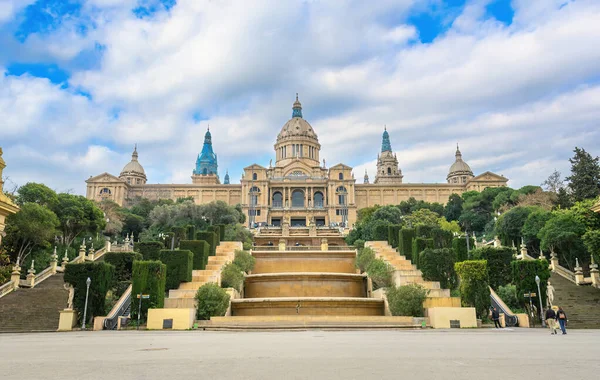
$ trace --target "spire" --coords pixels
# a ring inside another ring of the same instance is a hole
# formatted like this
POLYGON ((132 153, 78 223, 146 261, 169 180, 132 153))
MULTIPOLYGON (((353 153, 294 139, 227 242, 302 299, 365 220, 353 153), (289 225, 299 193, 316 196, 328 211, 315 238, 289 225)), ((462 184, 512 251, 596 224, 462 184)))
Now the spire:
POLYGON ((368 174, 366 169, 365 168, 364 183, 365 184, 369 184, 369 179, 368 174))
POLYGON ((457 147, 455 155, 457 161, 460 160, 462 160, 462 155, 460 151, 458 143, 457 142, 457 147))
POLYGON ((392 152, 391 143, 390 144, 389 134, 387 131, 387 129, 385 125, 384 127, 384 131, 382 139, 382 147, 381 151, 382 153, 388 151, 388 152, 392 152))
POLYGON ((226 172, 226 174, 224 178, 224 184, 230 184, 230 178, 228 173, 228 169, 226 172))
POLYGON ((138 160, 137 145, 136 143, 134 146, 134 150, 132 154, 132 161, 136 161, 138 160))
POLYGON ((293 105, 293 111, 292 118, 297 117, 303 118, 302 117, 302 107, 300 102, 298 98, 298 93, 296 93, 296 99, 293 105))
POLYGON ((204 137, 204 142, 202 150, 196 162, 196 167, 192 174, 199 175, 216 175, 218 178, 217 169, 218 171, 217 156, 213 151, 212 142, 212 138, 209 126, 207 126, 207 130, 204 137))
POLYGON ((208 144, 212 145, 212 137, 211 135, 209 125, 207 128, 207 132, 205 134, 204 145, 208 144))

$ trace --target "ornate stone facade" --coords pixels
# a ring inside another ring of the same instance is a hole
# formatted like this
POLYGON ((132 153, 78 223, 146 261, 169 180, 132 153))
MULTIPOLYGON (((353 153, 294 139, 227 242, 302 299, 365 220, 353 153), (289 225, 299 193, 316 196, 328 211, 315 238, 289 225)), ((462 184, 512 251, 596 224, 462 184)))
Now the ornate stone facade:
POLYGON ((508 178, 489 172, 474 177, 470 168, 462 159, 462 155, 457 148, 455 163, 450 168, 446 183, 426 184, 403 183, 403 176, 396 156, 392 151, 389 133, 385 130, 383 134, 381 153, 378 158, 376 180, 371 184, 365 172, 364 183, 356 183, 351 167, 340 163, 328 168, 324 159, 321 164, 319 138, 312 127, 303 117, 301 104, 297 97, 293 107, 292 117, 282 128, 275 142, 275 166, 271 160, 268 167, 255 164, 246 167, 239 184, 229 184, 229 176, 225 175, 225 184, 219 184, 216 156, 212 150, 212 138, 207 130, 203 149, 192 176, 192 184, 147 184, 143 169, 137 160, 137 149, 119 177, 106 173, 87 179, 87 197, 99 201, 108 197, 123 206, 130 199, 141 197, 152 199, 192 197, 197 204, 220 200, 232 205, 240 203, 250 223, 299 226, 314 224, 323 225, 338 223, 351 225, 356 221, 357 209, 378 205, 394 205, 410 198, 445 204, 451 194, 474 190, 480 191, 488 187, 506 186, 508 178))
POLYGON ((12 201, 10 198, 3 193, 3 184, 4 184, 2 175, 6 164, 2 157, 3 151, 0 146, 0 244, 4 235, 5 224, 5 220, 8 215, 16 213, 19 209, 12 201))

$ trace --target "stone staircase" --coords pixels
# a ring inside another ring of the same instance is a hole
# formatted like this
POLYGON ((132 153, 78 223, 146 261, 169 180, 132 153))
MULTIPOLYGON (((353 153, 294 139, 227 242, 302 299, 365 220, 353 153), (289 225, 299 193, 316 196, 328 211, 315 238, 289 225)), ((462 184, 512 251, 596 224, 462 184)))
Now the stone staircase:
POLYGON ((552 272, 550 280, 555 289, 555 294, 554 305, 562 307, 566 313, 569 321, 567 328, 586 329, 596 329, 600 328, 600 290, 589 286, 578 286, 557 274, 552 272))
POLYGON ((194 270, 192 274, 192 282, 187 282, 181 283, 178 289, 169 290, 168 298, 165 299, 164 308, 196 308, 195 296, 199 288, 206 283, 212 282, 220 284, 220 274, 222 266, 234 260, 235 255, 235 251, 243 249, 241 242, 222 242, 217 247, 215 256, 209 256, 207 265, 205 270, 194 270))
POLYGON ((429 291, 424 306, 425 310, 432 307, 461 307, 460 297, 451 297, 449 289, 441 289, 439 281, 427 281, 423 279, 421 271, 409 260, 405 256, 401 255, 385 241, 374 241, 368 242, 364 245, 374 250, 376 257, 384 260, 390 264, 394 269, 393 281, 397 286, 412 284, 417 284, 422 286, 429 291))
POLYGON ((7 295, 0 299, 0 332, 21 332, 44 331, 56 331, 58 327, 60 312, 67 306, 68 292, 63 287, 64 283, 63 274, 58 273, 50 277, 33 288, 21 288, 7 295))

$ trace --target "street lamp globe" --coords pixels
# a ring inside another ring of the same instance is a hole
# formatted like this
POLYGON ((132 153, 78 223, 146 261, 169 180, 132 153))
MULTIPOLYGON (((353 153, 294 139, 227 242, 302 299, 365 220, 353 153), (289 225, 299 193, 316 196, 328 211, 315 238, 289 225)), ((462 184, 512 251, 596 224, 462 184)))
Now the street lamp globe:
POLYGON ((538 275, 535 276, 535 281, 538 286, 539 286, 541 280, 540 279, 538 275))
POLYGON ((88 277, 86 281, 86 285, 89 287, 91 284, 91 279, 88 277))

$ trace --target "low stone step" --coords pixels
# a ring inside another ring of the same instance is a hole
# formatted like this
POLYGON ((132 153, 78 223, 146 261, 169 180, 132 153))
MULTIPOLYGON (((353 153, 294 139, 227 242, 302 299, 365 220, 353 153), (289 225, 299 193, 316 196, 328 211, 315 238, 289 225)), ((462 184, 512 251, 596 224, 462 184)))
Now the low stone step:
POLYGON ((165 298, 164 308, 196 308, 196 299, 194 298, 167 298, 166 300, 165 298))
POLYGON ((203 275, 199 276, 192 276, 192 282, 199 282, 203 283, 212 282, 216 282, 216 275, 203 275))
POLYGON ((220 264, 208 264, 206 267, 207 270, 211 270, 218 271, 221 269, 222 265, 220 264))
POLYGON ((196 290, 205 283, 203 282, 184 282, 180 284, 179 289, 180 290, 196 290))
POLYGON ((197 289, 190 289, 192 290, 186 289, 171 289, 173 290, 169 290, 169 297, 167 298, 194 298, 196 293, 197 293, 197 289))
POLYGON ((216 274, 218 272, 214 270, 193 270, 192 272, 192 276, 204 276, 209 275, 211 276, 216 274))
POLYGON ((450 290, 448 289, 429 289, 427 297, 431 298, 442 297, 450 297, 450 290))

